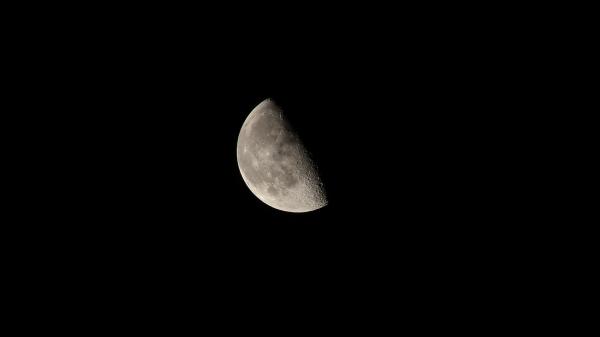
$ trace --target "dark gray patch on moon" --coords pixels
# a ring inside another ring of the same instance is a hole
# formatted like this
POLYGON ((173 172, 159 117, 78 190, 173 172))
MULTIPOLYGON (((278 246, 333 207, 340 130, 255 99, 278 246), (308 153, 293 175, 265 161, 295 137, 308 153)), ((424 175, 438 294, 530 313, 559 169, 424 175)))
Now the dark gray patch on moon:
POLYGON ((250 190, 261 200, 271 206, 278 209, 291 212, 308 212, 325 206, 327 202, 324 190, 316 168, 302 143, 285 118, 281 108, 268 99, 259 104, 249 115, 243 125, 238 139, 237 152, 238 164, 243 178, 250 190))

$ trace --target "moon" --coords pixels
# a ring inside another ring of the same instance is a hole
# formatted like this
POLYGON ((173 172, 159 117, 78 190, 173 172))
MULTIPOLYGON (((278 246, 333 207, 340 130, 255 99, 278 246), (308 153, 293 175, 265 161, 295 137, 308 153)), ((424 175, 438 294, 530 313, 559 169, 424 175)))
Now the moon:
POLYGON ((255 196, 268 205, 279 210, 298 213, 313 211, 323 207, 328 203, 323 185, 316 166, 296 133, 290 125, 280 107, 272 99, 266 99, 255 107, 250 113, 243 124, 237 141, 237 161, 243 179, 248 187, 255 196))

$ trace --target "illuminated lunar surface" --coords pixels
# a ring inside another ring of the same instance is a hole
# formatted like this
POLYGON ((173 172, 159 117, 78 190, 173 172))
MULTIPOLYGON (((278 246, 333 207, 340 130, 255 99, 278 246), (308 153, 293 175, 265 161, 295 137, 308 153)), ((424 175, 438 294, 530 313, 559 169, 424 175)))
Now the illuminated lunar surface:
POLYGON ((287 121, 281 108, 273 100, 267 99, 253 109, 244 122, 239 135, 237 146, 237 159, 239 168, 244 181, 255 196, 268 205, 280 210, 290 212, 307 212, 315 210, 327 205, 327 199, 317 169, 310 156, 297 135, 287 121))

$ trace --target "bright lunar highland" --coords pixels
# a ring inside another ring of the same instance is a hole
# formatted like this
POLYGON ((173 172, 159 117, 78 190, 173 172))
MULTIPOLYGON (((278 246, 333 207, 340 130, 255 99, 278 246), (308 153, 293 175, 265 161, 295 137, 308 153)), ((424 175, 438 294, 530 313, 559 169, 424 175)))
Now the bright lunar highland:
POLYGON ((255 196, 268 205, 280 210, 290 212, 307 212, 315 210, 327 205, 327 198, 316 166, 296 133, 287 121, 281 108, 272 99, 266 99, 254 108, 250 113, 243 124, 238 138, 237 149, 237 162, 244 181, 255 196))

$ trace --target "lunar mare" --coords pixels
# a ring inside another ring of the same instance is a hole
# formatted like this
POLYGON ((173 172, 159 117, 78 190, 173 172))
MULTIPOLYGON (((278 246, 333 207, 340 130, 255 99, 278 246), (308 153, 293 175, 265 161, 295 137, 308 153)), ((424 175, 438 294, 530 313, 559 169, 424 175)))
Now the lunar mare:
POLYGON ((290 212, 307 212, 315 210, 327 205, 327 199, 317 169, 308 152, 286 119, 281 108, 270 99, 266 99, 254 108, 247 117, 240 131, 237 146, 237 158, 240 171, 244 181, 255 196, 268 205, 280 210, 290 212))

